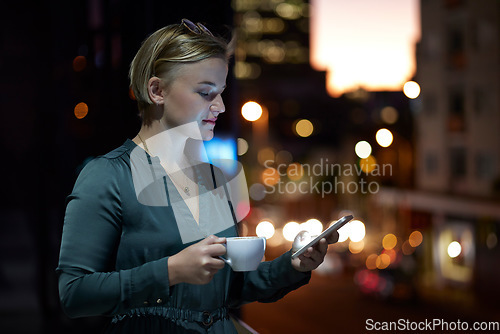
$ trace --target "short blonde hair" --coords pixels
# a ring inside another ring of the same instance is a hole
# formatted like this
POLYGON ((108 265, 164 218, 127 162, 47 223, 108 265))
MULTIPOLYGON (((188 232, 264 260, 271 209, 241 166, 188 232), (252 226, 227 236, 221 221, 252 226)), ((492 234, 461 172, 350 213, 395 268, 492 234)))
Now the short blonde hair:
POLYGON ((149 36, 142 44, 131 64, 129 74, 130 82, 130 86, 137 101, 141 116, 144 117, 144 111, 153 103, 149 97, 148 90, 148 83, 150 78, 154 76, 160 77, 165 80, 168 86, 169 81, 173 80, 173 75, 180 64, 200 61, 212 57, 221 57, 227 61, 232 53, 232 43, 228 42, 222 38, 213 36, 205 32, 198 34, 191 31, 182 23, 167 26, 158 30, 149 36))

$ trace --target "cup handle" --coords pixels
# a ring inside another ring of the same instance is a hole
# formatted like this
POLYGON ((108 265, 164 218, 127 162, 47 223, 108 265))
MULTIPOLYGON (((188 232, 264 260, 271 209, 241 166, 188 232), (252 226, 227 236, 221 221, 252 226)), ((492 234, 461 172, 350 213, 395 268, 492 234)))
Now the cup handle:
POLYGON ((218 256, 218 258, 222 260, 227 264, 231 266, 231 260, 229 259, 227 259, 221 256, 218 256))
POLYGON ((265 237, 262 237, 264 242, 263 245, 264 251, 264 255, 265 253, 266 248, 267 240, 265 237))

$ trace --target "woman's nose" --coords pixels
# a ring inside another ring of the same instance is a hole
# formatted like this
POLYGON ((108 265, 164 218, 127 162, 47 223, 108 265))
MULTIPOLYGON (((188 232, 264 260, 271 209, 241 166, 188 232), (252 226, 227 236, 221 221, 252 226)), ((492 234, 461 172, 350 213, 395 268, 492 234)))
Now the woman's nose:
POLYGON ((210 111, 215 112, 217 112, 217 114, 225 112, 225 106, 222 98, 221 95, 218 95, 213 101, 213 102, 210 107, 210 111))

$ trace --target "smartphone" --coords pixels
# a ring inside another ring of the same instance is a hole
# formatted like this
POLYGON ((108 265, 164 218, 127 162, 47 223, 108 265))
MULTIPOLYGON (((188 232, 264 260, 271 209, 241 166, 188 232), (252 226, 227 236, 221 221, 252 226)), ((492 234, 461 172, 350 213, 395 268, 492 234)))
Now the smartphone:
POLYGON ((349 215, 343 217, 329 227, 321 233, 321 234, 314 238, 308 243, 292 254, 292 259, 294 259, 305 252, 310 247, 312 247, 316 245, 321 239, 326 237, 334 231, 338 230, 348 222, 353 219, 353 215, 349 215))

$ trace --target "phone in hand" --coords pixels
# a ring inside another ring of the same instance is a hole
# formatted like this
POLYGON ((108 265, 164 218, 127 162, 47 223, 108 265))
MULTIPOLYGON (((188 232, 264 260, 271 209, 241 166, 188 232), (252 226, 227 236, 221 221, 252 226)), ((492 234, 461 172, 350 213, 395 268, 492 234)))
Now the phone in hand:
POLYGON ((353 215, 349 215, 343 217, 326 229, 319 235, 314 238, 309 242, 305 245, 303 246, 292 254, 291 258, 294 259, 296 258, 305 252, 306 252, 309 247, 313 247, 323 238, 325 238, 329 236, 332 232, 336 231, 346 224, 348 222, 353 219, 353 215))

